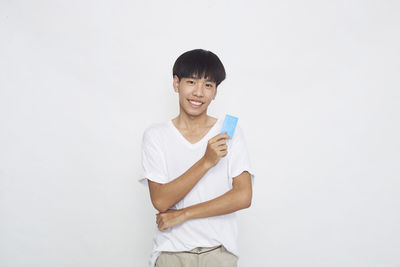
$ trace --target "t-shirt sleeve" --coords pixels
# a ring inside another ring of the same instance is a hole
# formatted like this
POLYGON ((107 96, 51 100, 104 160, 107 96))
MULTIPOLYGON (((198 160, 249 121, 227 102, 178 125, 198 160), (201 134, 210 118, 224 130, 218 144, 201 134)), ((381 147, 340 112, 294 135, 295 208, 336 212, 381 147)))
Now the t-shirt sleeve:
POLYGON ((253 169, 251 163, 244 134, 241 128, 238 123, 232 139, 229 139, 230 145, 230 149, 228 145, 228 168, 229 178, 232 179, 240 175, 244 170, 250 172, 252 185, 254 184, 254 177, 255 177, 253 169))
POLYGON ((141 149, 142 170, 142 174, 138 181, 147 186, 148 182, 148 179, 155 182, 164 184, 168 182, 166 167, 166 162, 159 141, 152 131, 146 130, 143 135, 141 149))

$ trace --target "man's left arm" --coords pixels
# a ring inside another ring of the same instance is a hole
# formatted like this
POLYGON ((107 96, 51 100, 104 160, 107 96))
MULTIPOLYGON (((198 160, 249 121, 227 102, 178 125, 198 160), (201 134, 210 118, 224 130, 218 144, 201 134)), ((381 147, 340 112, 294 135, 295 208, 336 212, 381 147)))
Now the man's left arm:
POLYGON ((157 214, 156 222, 157 222, 159 231, 163 231, 171 227, 181 224, 186 221, 197 218, 202 218, 228 214, 243 209, 251 207, 252 193, 251 177, 249 172, 243 171, 242 173, 233 179, 232 185, 232 189, 220 196, 214 199, 179 210, 169 210, 165 212, 157 214))

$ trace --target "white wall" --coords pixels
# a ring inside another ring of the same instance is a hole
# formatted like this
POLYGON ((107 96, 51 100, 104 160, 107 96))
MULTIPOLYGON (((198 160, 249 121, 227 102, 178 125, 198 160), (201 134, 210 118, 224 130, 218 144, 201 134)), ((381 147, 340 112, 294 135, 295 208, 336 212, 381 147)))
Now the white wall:
POLYGON ((227 77, 209 111, 209 115, 237 114, 245 133, 256 177, 252 208, 240 212, 240 267, 376 267, 400 267, 400 151, 400 104, 400 68, 399 1, 310 1, 62 1, 3 1, 0 8, 0 266, 76 267, 147 266, 155 224, 155 211, 151 205, 147 189, 137 182, 140 171, 140 144, 143 130, 151 123, 170 119, 178 114, 178 101, 172 87, 172 64, 181 53, 196 48, 208 49, 217 54, 226 66, 227 77))

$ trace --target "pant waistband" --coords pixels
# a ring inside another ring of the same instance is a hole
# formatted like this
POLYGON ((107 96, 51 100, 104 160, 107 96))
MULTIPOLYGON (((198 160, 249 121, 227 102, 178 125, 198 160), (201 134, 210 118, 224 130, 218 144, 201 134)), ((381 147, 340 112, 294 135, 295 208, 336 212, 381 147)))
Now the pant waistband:
POLYGON ((198 247, 193 249, 189 251, 184 251, 184 253, 199 254, 207 253, 215 250, 223 246, 221 245, 217 245, 219 246, 211 247, 198 247))

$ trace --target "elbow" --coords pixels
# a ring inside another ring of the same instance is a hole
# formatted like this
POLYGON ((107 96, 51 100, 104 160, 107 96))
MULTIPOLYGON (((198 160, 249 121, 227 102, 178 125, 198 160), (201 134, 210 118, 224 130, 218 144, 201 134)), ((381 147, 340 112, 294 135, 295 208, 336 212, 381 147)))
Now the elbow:
POLYGON ((249 208, 251 206, 252 202, 252 193, 251 191, 249 192, 243 192, 242 197, 242 205, 243 209, 249 208))
POLYGON ((252 203, 251 198, 248 198, 244 200, 244 206, 245 210, 246 208, 250 208, 251 204, 252 203))
POLYGON ((165 203, 164 201, 157 199, 159 200, 154 200, 152 201, 154 208, 160 212, 161 213, 166 212, 169 208, 165 203))
POLYGON ((246 209, 250 207, 252 202, 251 195, 250 195, 243 193, 240 195, 239 195, 237 199, 239 201, 237 202, 239 205, 239 209, 246 209))
POLYGON ((236 193, 236 202, 238 205, 238 209, 245 209, 250 207, 252 203, 252 192, 248 190, 234 190, 236 193))
POLYGON ((248 202, 247 208, 251 208, 250 207, 252 203, 251 198, 248 202))
POLYGON ((170 207, 168 203, 167 199, 164 195, 163 190, 164 185, 162 184, 158 184, 150 181, 150 186, 149 186, 151 201, 153 205, 153 207, 161 213, 164 212, 166 212, 170 207))

